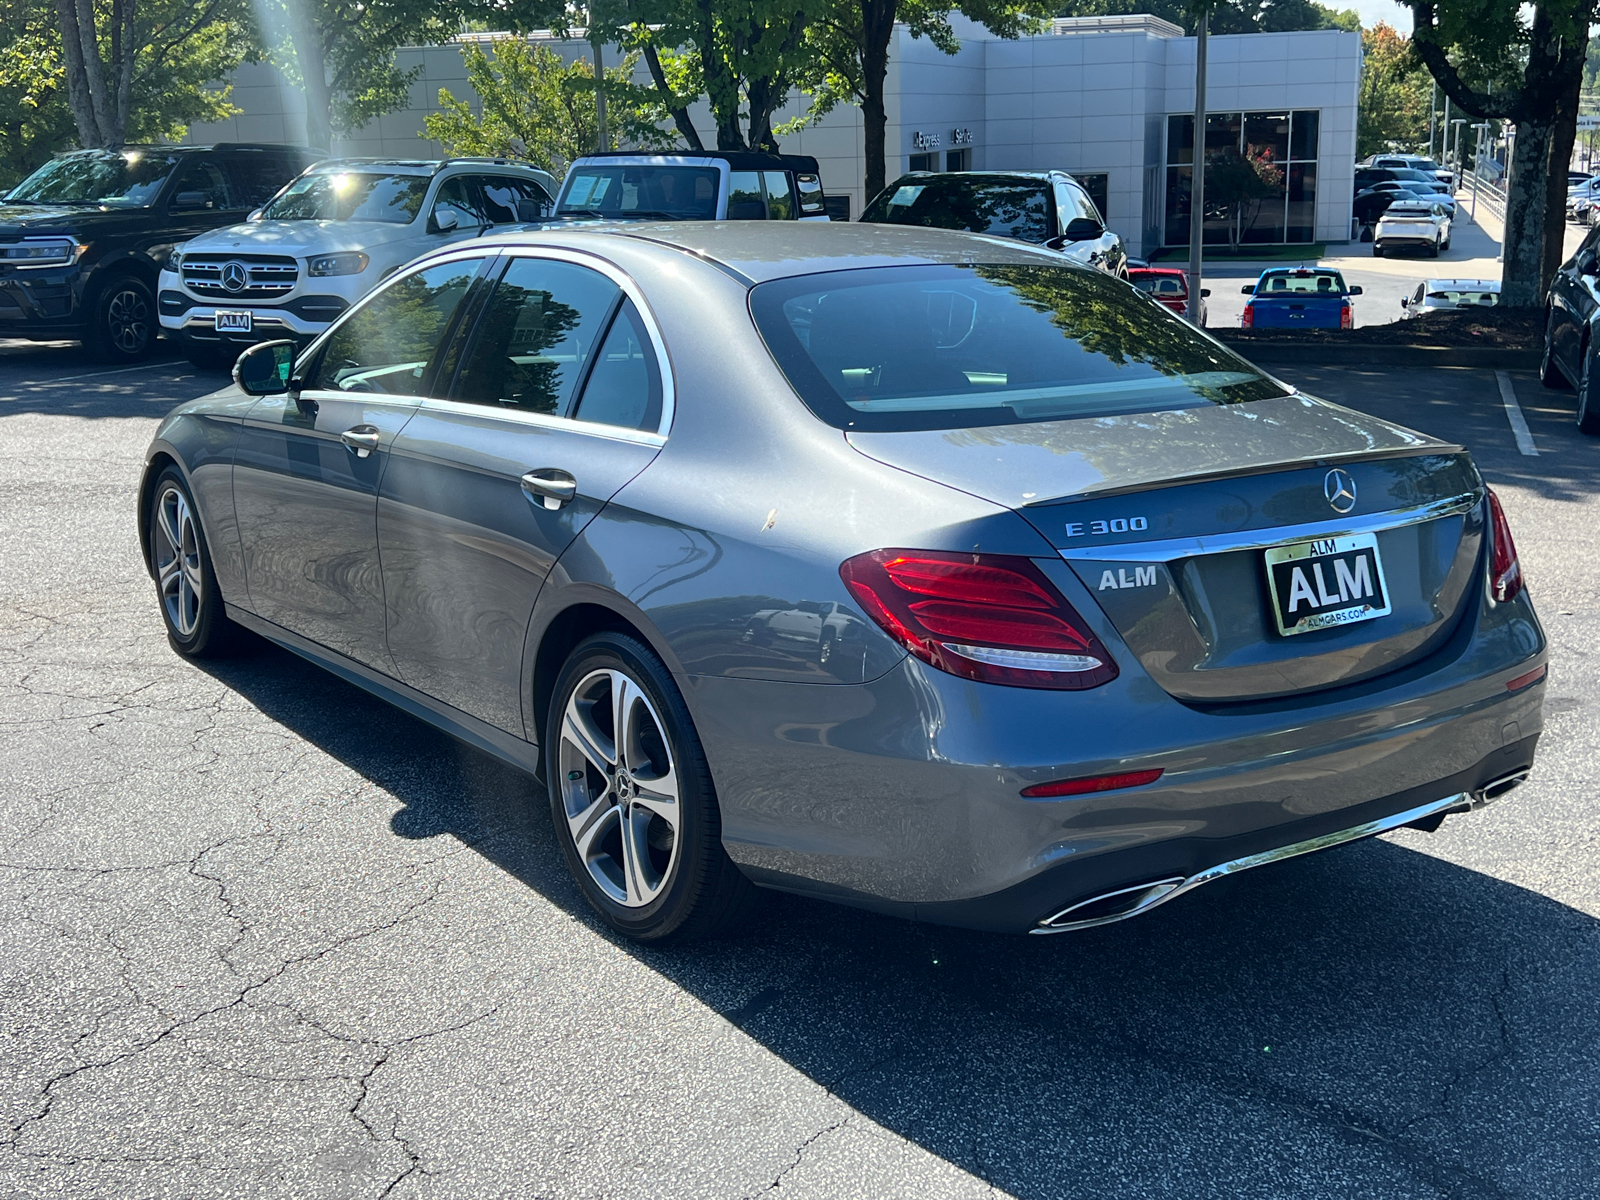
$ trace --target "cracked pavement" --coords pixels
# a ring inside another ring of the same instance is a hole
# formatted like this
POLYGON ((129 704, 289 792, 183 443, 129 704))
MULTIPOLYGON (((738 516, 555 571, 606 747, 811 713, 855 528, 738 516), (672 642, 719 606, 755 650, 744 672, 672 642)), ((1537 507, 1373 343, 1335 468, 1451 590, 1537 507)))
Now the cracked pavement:
POLYGON ((170 405, 220 385, 176 360, 107 375, 70 346, 0 346, 0 1066, 0 1195, 11 1197, 783 1197, 1573 1197, 1595 1194, 1600 1173, 1600 824, 1593 807, 1599 747, 1596 445, 1570 426, 1571 397, 1515 377, 1541 457, 1516 454, 1491 372, 1311 370, 1282 373, 1326 396, 1467 442, 1505 501, 1554 652, 1545 737, 1534 779, 1496 809, 1225 880, 1133 922, 1063 938, 1001 938, 913 925, 779 896, 743 938, 665 951, 626 947, 592 922, 565 875, 537 784, 267 645, 201 669, 169 652, 135 543, 133 491, 149 434, 170 405))

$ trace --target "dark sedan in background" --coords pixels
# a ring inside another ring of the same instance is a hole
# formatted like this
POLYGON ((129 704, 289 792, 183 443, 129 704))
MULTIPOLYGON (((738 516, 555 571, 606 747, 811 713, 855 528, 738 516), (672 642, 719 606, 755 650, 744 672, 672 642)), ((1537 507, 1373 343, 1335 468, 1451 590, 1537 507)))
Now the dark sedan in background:
POLYGON ((240 357, 235 386, 175 409, 156 433, 137 500, 142 544, 172 646, 187 656, 218 652, 242 625, 547 782, 557 838, 583 895, 613 928, 638 939, 686 938, 726 927, 764 886, 975 929, 1052 933, 1123 919, 1228 873, 1406 825, 1426 828, 1498 797, 1526 776, 1540 731, 1546 647, 1501 509, 1462 448, 1293 391, 1119 280, 1018 241, 876 224, 671 223, 490 235, 420 259, 369 295, 307 349, 267 342, 240 357))
POLYGON ((867 204, 859 221, 866 223, 905 225, 958 230, 1012 238, 1057 250, 1074 260, 1114 275, 1126 275, 1128 257, 1121 236, 1107 229, 1104 218, 1086 190, 1064 172, 916 172, 902 176, 867 204))
POLYGON ((1581 433, 1600 437, 1600 367, 1595 360, 1600 351, 1600 253, 1600 227, 1591 228, 1575 254, 1560 267, 1553 278, 1548 296, 1541 379, 1547 388, 1572 388, 1576 390, 1576 420, 1581 433))
POLYGON ((160 331, 155 295, 160 271, 174 247, 204 232, 239 222, 324 154, 305 148, 279 145, 221 144, 212 146, 130 146, 119 151, 87 150, 57 156, 14 187, 0 204, 0 336, 39 339, 81 339, 94 355, 110 360, 137 361, 152 351, 160 331))

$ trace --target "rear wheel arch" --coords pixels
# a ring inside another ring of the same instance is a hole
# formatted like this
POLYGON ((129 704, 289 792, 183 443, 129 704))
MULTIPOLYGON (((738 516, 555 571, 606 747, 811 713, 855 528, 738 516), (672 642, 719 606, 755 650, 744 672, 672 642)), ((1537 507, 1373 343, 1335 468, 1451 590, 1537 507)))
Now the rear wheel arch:
POLYGON ((541 743, 556 683, 562 667, 578 645, 593 634, 604 632, 618 633, 635 639, 651 649, 666 662, 668 671, 676 673, 669 657, 661 653, 657 640, 637 623, 614 609, 592 601, 579 601, 562 610, 544 626, 532 664, 530 730, 541 743))
POLYGON ((169 466, 175 467, 187 482, 187 473, 175 455, 161 449, 152 455, 147 462, 139 485, 138 498, 137 524, 141 555, 148 574, 154 571, 150 556, 150 513, 156 485, 163 471, 169 466))

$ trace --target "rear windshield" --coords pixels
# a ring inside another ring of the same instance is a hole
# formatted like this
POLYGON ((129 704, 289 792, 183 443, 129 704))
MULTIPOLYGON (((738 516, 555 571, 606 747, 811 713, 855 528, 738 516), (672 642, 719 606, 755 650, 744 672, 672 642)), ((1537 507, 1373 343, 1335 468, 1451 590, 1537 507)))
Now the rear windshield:
POLYGON ((1236 403, 1288 394, 1284 388, 1173 314, 1102 272, 1070 265, 971 265, 863 269, 794 277, 757 285, 750 296, 757 327, 787 378, 817 416, 838 428, 868 431, 954 429, 1236 403))
POLYGON ((583 164, 572 169, 557 209, 557 215, 653 219, 715 219, 720 171, 711 167, 698 167, 583 164))
POLYGON ((955 173, 943 176, 910 177, 879 194, 861 215, 862 222, 926 226, 991 234, 1040 243, 1054 235, 1050 225, 1049 187, 1045 180, 983 178, 955 173))
POLYGON ((1187 296, 1186 281, 1181 276, 1148 274, 1130 270, 1128 277, 1129 282, 1138 289, 1155 296, 1171 298, 1187 296))
POLYGON ((1430 303, 1464 306, 1469 305, 1494 305, 1498 303, 1498 292, 1452 290, 1429 291, 1426 295, 1430 303))
POLYGON ((265 219, 284 220, 376 221, 400 224, 410 224, 419 213, 429 184, 429 176, 402 175, 353 170, 306 175, 297 179, 262 211, 265 219))
POLYGON ((1345 294, 1346 286, 1341 275, 1334 271, 1306 271, 1302 272, 1264 275, 1256 286, 1256 295, 1270 295, 1282 293, 1309 294, 1345 294))

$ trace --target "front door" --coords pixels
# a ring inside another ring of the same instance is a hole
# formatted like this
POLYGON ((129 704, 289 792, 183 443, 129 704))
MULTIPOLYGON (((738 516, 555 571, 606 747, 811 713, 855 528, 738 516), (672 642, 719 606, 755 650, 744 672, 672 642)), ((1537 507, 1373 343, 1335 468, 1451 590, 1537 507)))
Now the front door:
POLYGON ((535 599, 556 558, 615 493, 651 461, 661 445, 664 363, 638 309, 616 279, 590 267, 552 258, 513 256, 483 307, 449 400, 427 400, 397 438, 381 489, 378 524, 388 614, 388 642, 401 678, 413 687, 509 732, 525 737, 521 689, 524 642, 535 599))
POLYGON ((384 644, 384 599, 377 544, 376 511, 378 488, 392 442, 432 386, 455 313, 486 256, 462 257, 399 277, 341 320, 302 370, 303 388, 296 396, 265 397, 246 415, 235 458, 234 490, 251 607, 259 616, 372 668, 394 674, 384 644))

